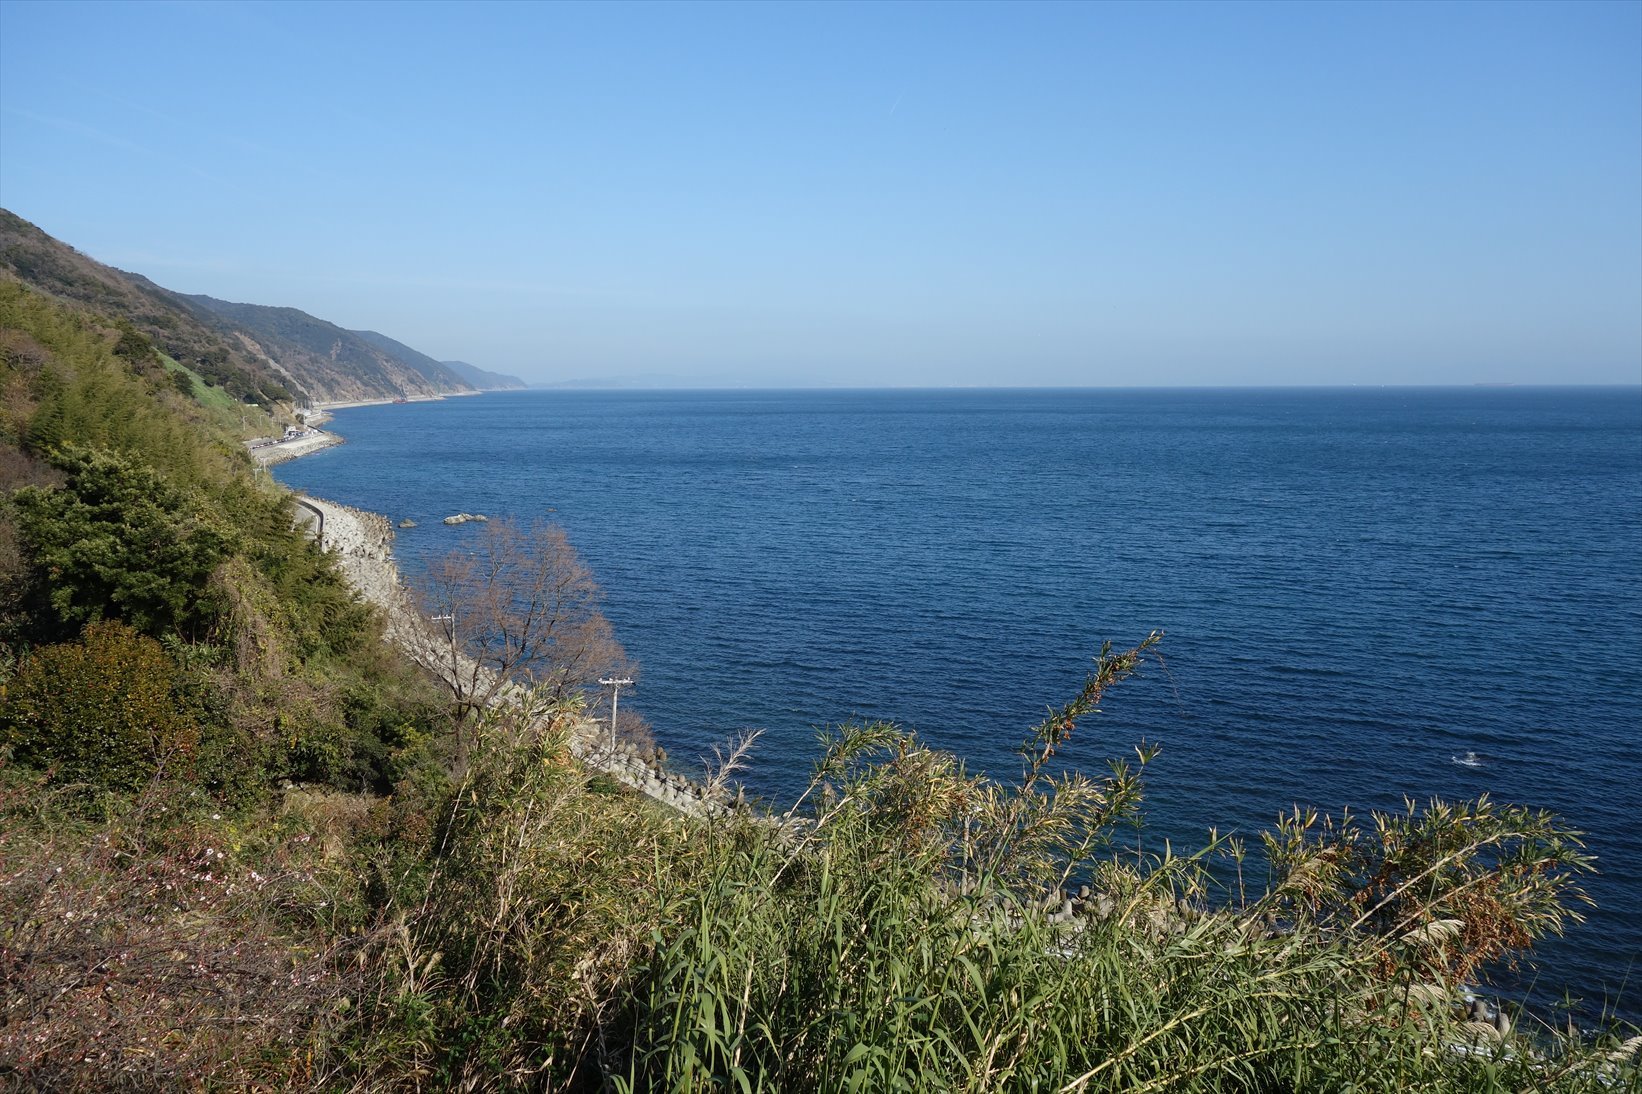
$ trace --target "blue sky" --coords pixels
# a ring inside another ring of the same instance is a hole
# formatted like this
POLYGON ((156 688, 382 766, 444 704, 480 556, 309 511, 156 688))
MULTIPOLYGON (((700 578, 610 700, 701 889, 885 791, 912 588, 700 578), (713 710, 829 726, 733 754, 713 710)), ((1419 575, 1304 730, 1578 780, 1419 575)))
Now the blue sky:
POLYGON ((379 330, 429 353, 546 381, 586 377, 725 384, 1053 385, 1642 382, 1642 3, 632 5, 0 2, 0 203, 92 256, 182 291, 302 309, 345 326, 379 330))

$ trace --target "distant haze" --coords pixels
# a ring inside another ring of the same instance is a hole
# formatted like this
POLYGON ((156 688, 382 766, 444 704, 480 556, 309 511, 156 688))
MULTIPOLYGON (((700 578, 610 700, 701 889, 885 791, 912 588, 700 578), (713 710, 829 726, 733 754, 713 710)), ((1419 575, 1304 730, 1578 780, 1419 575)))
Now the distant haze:
POLYGON ((300 309, 348 329, 378 331, 426 354, 544 382, 758 385, 1083 385, 1642 382, 1642 3, 1418 4, 66 4, 0 0, 0 203, 91 256, 183 292, 300 309))

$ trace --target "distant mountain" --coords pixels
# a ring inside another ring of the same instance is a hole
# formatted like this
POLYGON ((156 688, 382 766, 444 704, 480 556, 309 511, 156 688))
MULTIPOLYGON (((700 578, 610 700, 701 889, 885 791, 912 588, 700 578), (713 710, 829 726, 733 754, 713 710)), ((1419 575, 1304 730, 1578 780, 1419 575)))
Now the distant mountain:
POLYGON ((521 389, 527 386, 524 381, 514 376, 492 372, 462 361, 444 361, 443 365, 480 390, 498 390, 521 389))
POLYGON ((474 390, 472 386, 435 361, 380 335, 350 331, 294 308, 228 302, 205 295, 177 295, 197 313, 215 316, 220 326, 284 371, 317 402, 393 397, 421 397, 474 390), (401 351, 416 359, 401 357, 401 351))
POLYGON ((444 392, 477 388, 469 380, 444 364, 400 342, 374 331, 350 331, 349 333, 411 368, 431 381, 439 384, 444 392))
POLYGON ((4 209, 0 209, 0 277, 14 278, 34 289, 89 309, 117 325, 128 326, 148 336, 164 352, 239 399, 263 404, 304 399, 316 402, 422 397, 487 388, 522 387, 522 382, 465 365, 449 366, 379 333, 351 331, 293 308, 231 302, 204 295, 180 294, 162 287, 144 277, 98 263, 4 209))
POLYGON ((7 210, 0 209, 0 276, 13 278, 33 289, 93 311, 113 322, 126 324, 145 335, 164 352, 241 401, 251 400, 266 406, 300 395, 301 384, 293 390, 289 378, 220 329, 216 323, 198 317, 171 293, 148 281, 94 261, 7 210))

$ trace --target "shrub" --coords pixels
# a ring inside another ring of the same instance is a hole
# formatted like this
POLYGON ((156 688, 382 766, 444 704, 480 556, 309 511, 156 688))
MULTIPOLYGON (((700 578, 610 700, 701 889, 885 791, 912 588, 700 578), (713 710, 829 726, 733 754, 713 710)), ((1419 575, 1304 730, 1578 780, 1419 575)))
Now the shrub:
POLYGON ((1296 809, 1262 839, 1275 876, 1263 904, 1277 918, 1309 921, 1331 931, 1356 934, 1378 947, 1383 975, 1408 973, 1450 985, 1462 984, 1491 962, 1527 951, 1535 941, 1583 918, 1572 905, 1590 902, 1578 880, 1593 868, 1593 859, 1582 851, 1580 836, 1547 812, 1496 803, 1485 797, 1457 805, 1434 800, 1422 809, 1409 801, 1403 814, 1372 813, 1367 826, 1349 812, 1339 818, 1321 817, 1313 810, 1296 809))
POLYGON ((67 447, 56 454, 52 462, 66 474, 66 481, 55 489, 23 488, 12 497, 21 541, 39 583, 45 587, 52 618, 41 620, 42 631, 63 633, 104 618, 122 618, 138 630, 153 636, 192 631, 202 622, 201 601, 209 575, 231 545, 230 533, 205 512, 203 504, 145 465, 114 453, 67 447))
POLYGON ((197 723, 176 699, 177 669, 160 644, 120 622, 106 621, 87 626, 82 641, 45 647, 24 658, 8 686, 0 713, 0 738, 10 745, 18 760, 53 769, 57 780, 129 792, 142 786, 161 770, 172 775, 189 775, 199 734, 197 723))
POLYGON ((1547 818, 1477 807, 1433 807, 1419 820, 1378 822, 1383 844, 1348 861, 1335 844, 1288 829, 1295 846, 1271 898, 1209 911, 1189 901, 1211 885, 1201 861, 1100 854, 1115 849, 1114 827, 1136 817, 1139 773, 1119 763, 1106 778, 1049 777, 1047 764, 1106 691, 1137 668, 1152 639, 1125 654, 1104 650, 1081 695, 1047 717, 1024 747, 1022 779, 1011 785, 967 774, 957 761, 886 725, 849 729, 833 739, 810 790, 807 818, 787 836, 727 841, 706 882, 678 892, 636 986, 622 1090, 919 1090, 1202 1091, 1604 1089, 1626 1077, 1591 1051, 1576 1050, 1554 1064, 1519 1045, 1494 1053, 1455 1028, 1443 989, 1401 981, 1402 991, 1388 991, 1385 933, 1451 916, 1460 936, 1494 957, 1560 925, 1558 907, 1587 863, 1569 850, 1570 833, 1547 818), (1315 894, 1338 913, 1295 915, 1291 889, 1299 861, 1341 861, 1345 872, 1315 894), (1079 862, 1097 884, 1075 916, 1064 885, 1079 862))

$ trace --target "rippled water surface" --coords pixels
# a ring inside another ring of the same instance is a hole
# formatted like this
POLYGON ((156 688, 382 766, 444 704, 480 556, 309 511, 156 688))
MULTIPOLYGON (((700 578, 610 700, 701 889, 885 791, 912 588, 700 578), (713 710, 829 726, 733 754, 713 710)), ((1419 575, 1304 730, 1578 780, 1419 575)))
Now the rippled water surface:
POLYGON ((1148 843, 1195 844, 1210 825, 1254 834, 1290 803, 1394 809, 1405 798, 1492 796, 1556 810, 1586 830, 1603 867, 1589 924, 1544 950, 1539 991, 1619 992, 1633 1021, 1642 1007, 1642 389, 524 393, 339 411, 333 425, 350 443, 277 469, 287 484, 418 524, 397 542, 408 571, 476 533, 439 522, 456 511, 557 519, 600 577, 619 636, 644 670, 633 696, 674 758, 695 757, 742 728, 767 730, 748 783, 774 798, 794 793, 814 756, 814 729, 856 717, 895 719, 996 774, 1011 770, 1014 745, 1048 705, 1071 696, 1103 638, 1122 646, 1164 628, 1167 666, 1109 696, 1106 714, 1079 731, 1069 757, 1093 769, 1143 737, 1164 746, 1150 778, 1148 843))

